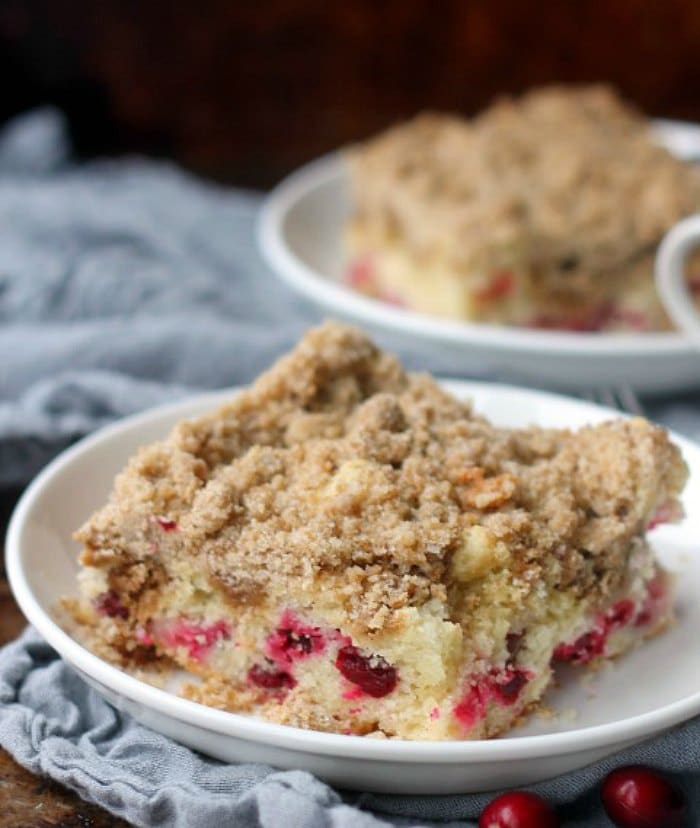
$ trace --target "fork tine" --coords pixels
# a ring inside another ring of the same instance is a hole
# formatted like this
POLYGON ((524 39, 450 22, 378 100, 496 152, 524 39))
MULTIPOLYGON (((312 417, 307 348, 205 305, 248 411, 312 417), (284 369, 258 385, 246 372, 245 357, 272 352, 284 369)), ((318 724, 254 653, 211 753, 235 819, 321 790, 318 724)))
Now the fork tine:
POLYGON ((620 401, 616 395, 614 389, 610 388, 602 388, 597 390, 597 397, 601 404, 614 409, 620 410, 621 406, 620 401))
POLYGON ((645 411, 638 397, 630 385, 623 384, 617 389, 623 409, 638 416, 645 416, 645 411))
POLYGON ((584 398, 595 403, 614 409, 639 416, 646 416, 643 407, 633 389, 628 385, 622 385, 615 387, 609 387, 595 388, 584 393, 584 398))

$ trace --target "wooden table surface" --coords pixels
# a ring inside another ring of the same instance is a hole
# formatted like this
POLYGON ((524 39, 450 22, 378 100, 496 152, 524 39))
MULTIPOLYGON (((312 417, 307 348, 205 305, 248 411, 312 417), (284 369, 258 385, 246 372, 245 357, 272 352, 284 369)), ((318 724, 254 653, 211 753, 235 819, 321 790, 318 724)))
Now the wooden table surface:
MULTIPOLYGON (((128 824, 95 806, 82 801, 79 797, 58 785, 31 774, 16 764, 7 753, 0 748, 0 828, 120 828, 128 824)), ((4 569, 4 563, 0 563, 0 645, 10 641, 20 633, 26 622, 11 596, 4 569)), ((0 529, 4 538, 8 518, 18 493, 0 495, 0 529)))

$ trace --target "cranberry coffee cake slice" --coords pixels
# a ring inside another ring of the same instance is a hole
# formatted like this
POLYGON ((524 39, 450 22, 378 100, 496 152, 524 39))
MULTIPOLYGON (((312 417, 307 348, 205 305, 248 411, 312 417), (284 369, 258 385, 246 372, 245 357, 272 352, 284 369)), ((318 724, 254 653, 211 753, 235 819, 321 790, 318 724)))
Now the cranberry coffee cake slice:
POLYGON ((578 431, 495 428, 427 376, 409 374, 357 329, 329 322, 307 334, 297 347, 228 404, 208 416, 180 423, 163 441, 141 449, 117 478, 109 501, 76 534, 82 544, 81 601, 75 610, 105 653, 126 667, 146 661, 174 663, 197 675, 185 692, 200 702, 286 724, 325 731, 417 739, 474 739, 501 734, 541 698, 559 661, 585 665, 613 657, 661 629, 671 617, 671 581, 655 561, 644 533, 657 522, 681 517, 678 495, 686 477, 685 465, 664 430, 641 419, 613 421, 578 431))
MULTIPOLYGON (((700 173, 660 145, 648 120, 606 87, 544 87, 516 99, 502 99, 471 120, 440 113, 425 113, 349 150, 345 155, 354 209, 347 223, 348 283, 362 292, 425 313, 480 322, 584 332, 661 330, 671 327, 654 287, 653 268, 655 249, 667 231, 682 218, 700 210, 700 173)), ((697 256, 690 266, 689 287, 700 297, 700 260, 697 256)))

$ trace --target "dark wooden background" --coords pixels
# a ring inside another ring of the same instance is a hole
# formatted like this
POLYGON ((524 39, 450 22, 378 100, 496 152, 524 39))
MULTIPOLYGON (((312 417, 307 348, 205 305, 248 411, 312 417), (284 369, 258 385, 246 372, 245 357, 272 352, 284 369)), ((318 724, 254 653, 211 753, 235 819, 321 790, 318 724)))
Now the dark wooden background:
POLYGON ((700 2, 693 0, 393 0, 179 0, 157 2, 138 0, 0 0, 0 118, 43 101, 56 103, 68 113, 82 155, 135 151, 170 157, 207 175, 245 185, 265 186, 305 160, 428 106, 473 113, 497 95, 552 81, 613 81, 631 99, 654 115, 700 119, 700 2))
MULTIPOLYGON (((79 157, 131 152, 171 158, 204 175, 241 185, 264 187, 308 159, 428 107, 475 113, 495 96, 550 82, 609 81, 651 115, 700 120, 700 0, 399 0, 177 0, 154 2, 147 0, 0 0, 0 121, 36 105, 55 104, 67 114, 79 157)), ((118 822, 66 792, 31 777, 0 751, 0 828, 27 826, 117 826, 118 822)), ((11 639, 24 625, 0 570, 0 643, 11 639)), ((0 531, 17 494, 0 492, 0 531)))

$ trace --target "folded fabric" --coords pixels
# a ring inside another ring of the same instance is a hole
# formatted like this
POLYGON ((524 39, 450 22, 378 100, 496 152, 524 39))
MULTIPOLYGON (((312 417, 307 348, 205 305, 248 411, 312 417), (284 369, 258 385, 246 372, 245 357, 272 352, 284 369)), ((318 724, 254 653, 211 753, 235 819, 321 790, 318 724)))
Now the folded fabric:
MULTIPOLYGON (((266 270, 254 246, 254 227, 260 196, 205 184, 169 165, 136 160, 71 166, 63 121, 58 113, 47 109, 18 119, 0 135, 0 402, 0 486, 21 486, 62 447, 108 421, 195 390, 246 383, 323 315, 295 297, 266 270)), ((388 825, 469 826, 492 795, 435 797, 337 793, 308 774, 249 765, 226 765, 203 757, 143 727, 106 704, 31 630, 0 652, 0 744, 31 771, 46 774, 137 825, 267 828, 371 828, 388 825)), ((700 801, 700 721, 695 720, 653 741, 596 765, 534 787, 557 804, 564 826, 605 825, 596 784, 612 766, 641 761, 673 772, 695 803, 700 801)), ((700 435, 700 395, 656 401, 649 413, 689 434, 700 435)), ((379 336, 381 344, 398 351, 409 365, 441 373, 441 356, 403 338, 379 336)))

